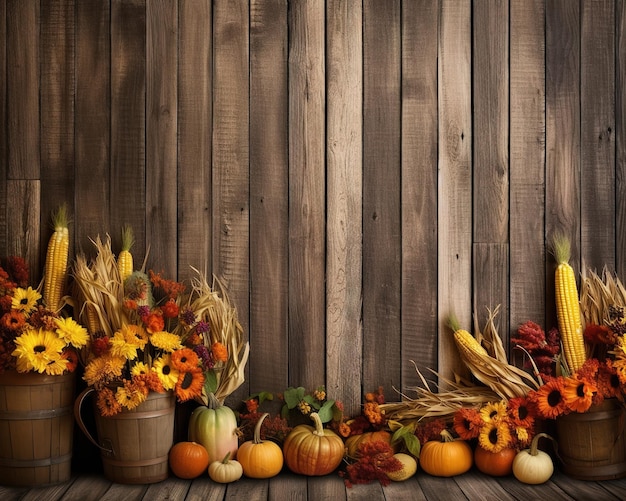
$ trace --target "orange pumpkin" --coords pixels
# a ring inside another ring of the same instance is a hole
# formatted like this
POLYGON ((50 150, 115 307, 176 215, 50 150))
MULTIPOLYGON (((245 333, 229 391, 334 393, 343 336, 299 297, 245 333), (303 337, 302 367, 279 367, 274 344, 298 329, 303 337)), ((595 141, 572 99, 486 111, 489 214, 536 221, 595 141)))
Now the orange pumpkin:
MULTIPOLYGON (((348 437, 345 443, 346 453, 348 457, 356 459, 360 457, 358 450, 361 444, 376 441, 382 441, 388 444, 391 444, 392 434, 384 430, 378 430, 380 431, 366 432, 348 437)), ((394 446, 394 452, 397 452, 396 448, 394 446)))
POLYGON ((282 450, 276 443, 269 440, 263 441, 260 437, 260 432, 263 420, 270 414, 264 413, 258 421, 255 427, 253 440, 246 441, 239 447, 237 458, 242 467, 244 475, 251 478, 263 479, 272 477, 277 475, 282 469, 284 462, 282 450))
POLYGON ((468 471, 473 466, 473 453, 471 448, 468 443, 460 439, 454 439, 448 430, 441 431, 441 440, 431 440, 426 442, 421 449, 419 458, 421 469, 430 475, 442 477, 449 477, 462 474, 468 471))
POLYGON ((183 441, 175 444, 170 448, 169 455, 169 465, 173 473, 178 477, 184 479, 192 479, 198 477, 208 468, 209 462, 209 456, 207 451, 203 445, 190 441, 183 441))
POLYGON ((292 472, 310 476, 319 476, 329 474, 337 468, 343 459, 345 452, 345 446, 343 440, 333 431, 324 427, 318 414, 312 412, 310 416, 316 426, 302 425, 296 426, 287 436, 283 445, 283 452, 286 464, 292 472))
POLYGON ((515 449, 507 447, 498 452, 492 452, 488 451, 481 446, 477 446, 474 452, 474 462, 478 470, 488 475, 495 476, 507 476, 513 473, 512 467, 517 452, 515 449))

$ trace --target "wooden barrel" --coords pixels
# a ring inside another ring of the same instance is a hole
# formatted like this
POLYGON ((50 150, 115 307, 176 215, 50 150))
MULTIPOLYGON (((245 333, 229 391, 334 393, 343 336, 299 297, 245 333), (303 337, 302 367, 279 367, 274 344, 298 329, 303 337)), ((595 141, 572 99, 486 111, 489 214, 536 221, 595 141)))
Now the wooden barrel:
POLYGON ((173 392, 159 393, 151 392, 145 401, 133 410, 125 410, 111 417, 102 417, 94 403, 95 422, 98 440, 94 439, 86 428, 81 416, 82 400, 94 390, 88 389, 79 396, 75 408, 75 416, 80 427, 90 440, 100 448, 104 475, 113 482, 124 484, 145 484, 159 482, 166 479, 169 474, 168 452, 173 444, 175 415, 175 397, 173 392))
POLYGON ((75 396, 75 374, 52 376, 34 372, 22 373, 8 371, 0 375, 0 485, 11 486, 37 486, 64 482, 70 479, 74 423, 72 409, 75 396))
POLYGON ((600 404, 592 407, 586 413, 573 413, 557 418, 556 423, 558 442, 558 455, 562 463, 562 470, 569 476, 583 480, 607 480, 621 478, 626 476, 626 416, 623 405, 615 399, 607 399, 600 404))

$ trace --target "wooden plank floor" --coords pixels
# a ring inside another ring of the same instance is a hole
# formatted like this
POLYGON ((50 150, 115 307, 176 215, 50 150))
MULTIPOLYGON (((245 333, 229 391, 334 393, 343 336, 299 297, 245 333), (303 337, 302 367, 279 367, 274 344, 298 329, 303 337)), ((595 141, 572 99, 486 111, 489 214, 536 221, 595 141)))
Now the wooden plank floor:
POLYGON ((94 474, 77 475, 65 483, 47 487, 29 488, 10 488, 0 486, 0 501, 206 501, 237 500, 257 501, 272 500, 278 501, 301 500, 321 501, 364 500, 370 501, 389 500, 465 501, 470 500, 502 501, 509 500, 529 501, 540 500, 558 501, 563 500, 587 501, 626 500, 626 479, 596 482, 575 480, 559 472, 555 473, 549 482, 536 486, 523 485, 513 477, 493 478, 473 470, 469 473, 453 478, 437 478, 419 472, 411 479, 384 487, 377 483, 346 488, 342 479, 337 475, 309 478, 285 472, 269 480, 256 480, 245 478, 228 485, 217 484, 205 476, 190 482, 172 477, 162 482, 148 485, 123 485, 109 482, 102 475, 94 474))

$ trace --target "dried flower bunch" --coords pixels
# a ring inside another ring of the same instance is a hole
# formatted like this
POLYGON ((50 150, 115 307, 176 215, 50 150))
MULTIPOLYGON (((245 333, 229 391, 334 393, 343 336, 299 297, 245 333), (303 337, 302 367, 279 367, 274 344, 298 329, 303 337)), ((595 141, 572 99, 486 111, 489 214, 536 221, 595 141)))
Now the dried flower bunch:
MULTIPOLYGON (((191 292, 187 293, 184 284, 167 279, 151 270, 131 270, 124 279, 119 265, 121 260, 114 255, 108 235, 106 240, 97 239, 93 241, 96 248, 96 256, 89 264, 83 254, 77 257, 73 268, 74 284, 73 296, 76 308, 89 330, 90 343, 81 355, 85 367, 84 380, 97 391, 97 405, 103 416, 113 415, 124 409, 133 409, 143 402, 151 391, 160 392, 173 391, 180 403, 192 399, 205 403, 211 398, 223 399, 242 383, 248 348, 234 311, 221 288, 222 296, 210 288, 202 276, 193 282, 191 292)), ((125 245, 122 252, 130 252, 125 245)))

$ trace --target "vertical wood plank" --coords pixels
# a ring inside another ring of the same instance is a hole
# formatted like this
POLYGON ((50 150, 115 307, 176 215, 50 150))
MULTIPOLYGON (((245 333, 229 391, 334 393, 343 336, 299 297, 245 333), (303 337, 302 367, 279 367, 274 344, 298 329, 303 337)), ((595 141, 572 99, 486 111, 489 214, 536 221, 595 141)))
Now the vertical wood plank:
POLYGON ((7 215, 8 223, 7 228, 9 237, 7 255, 22 256, 28 264, 31 278, 35 278, 41 269, 40 248, 40 228, 41 222, 40 213, 41 185, 39 180, 11 180, 7 180, 7 215))
POLYGON ((146 149, 146 239, 150 247, 149 266, 167 277, 176 277, 177 267, 177 153, 177 50, 178 15, 177 3, 172 0, 152 0, 146 3, 146 149))
POLYGON ((409 361, 414 361, 420 371, 430 377, 426 369, 437 367, 437 146, 438 142, 437 91, 438 1, 422 0, 402 4, 402 65, 401 198, 402 222, 401 345, 402 389, 420 384, 415 368, 409 361))
MULTIPOLYGON (((250 278, 249 261, 249 141, 249 21, 248 2, 241 0, 220 0, 213 3, 214 37, 214 86, 212 199, 213 203, 213 273, 222 279, 237 310, 239 318, 245 333, 249 333, 249 282, 250 278)), ((263 386, 266 374, 254 374, 249 363, 247 369, 250 373, 248 381, 263 386)))
POLYGON ((7 56, 6 52, 7 42, 7 6, 6 2, 0 2, 0 9, 0 54, 0 256, 7 256, 9 235, 7 229, 8 225, 7 212, 7 189, 8 137, 7 126, 8 122, 7 91, 7 56))
POLYGON ((212 237, 211 217, 212 89, 212 13, 211 4, 202 0, 181 0, 179 4, 178 109, 178 207, 178 280, 188 280, 193 274, 190 266, 209 271, 212 260, 210 241, 212 237))
POLYGON ((580 89, 581 109, 580 113, 581 133, 581 206, 581 259, 589 268, 600 270, 606 265, 612 271, 615 267, 615 210, 615 134, 615 38, 613 30, 615 25, 615 0, 584 0, 581 5, 581 48, 580 58, 581 76, 580 89))
POLYGON ((6 12, 8 24, 6 53, 7 61, 7 75, 8 139, 8 179, 40 179, 40 104, 39 100, 40 84, 40 64, 39 43, 40 4, 39 0, 6 0, 6 12))
POLYGON ((74 215, 75 243, 77 252, 81 251, 90 257, 96 252, 89 239, 110 232, 109 206, 110 200, 111 117, 110 12, 110 5, 107 1, 98 3, 94 2, 77 2, 76 7, 76 44, 75 83, 76 87, 75 110, 75 211, 74 215))
MULTIPOLYGON (((288 363, 290 350, 288 331, 288 238, 289 232, 288 207, 289 203, 287 129, 288 108, 287 83, 287 3, 283 0, 252 1, 250 7, 250 314, 251 350, 254 355, 249 362, 251 374, 251 391, 256 392, 262 390, 281 391, 289 385, 288 363)), ((299 337, 307 336, 306 332, 298 332, 299 337)))
POLYGON ((472 164, 473 170, 473 307, 476 322, 483 328, 489 311, 501 306, 501 313, 498 318, 504 345, 508 347, 508 266, 509 202, 509 46, 509 9, 508 0, 473 2, 472 50, 473 114, 474 139, 472 164))
MULTIPOLYGON (((41 242, 47 242, 53 230, 50 224, 50 215, 60 204, 66 204, 70 214, 74 214, 74 142, 75 52, 74 48, 75 30, 75 0, 61 0, 57 2, 41 2, 40 48, 41 60, 40 124, 41 148, 41 178, 43 190, 41 204, 42 225, 41 230, 41 242)), ((70 251, 72 250, 75 232, 73 226, 70 226, 70 251)), ((31 279, 38 281, 43 270, 38 270, 38 275, 31 269, 31 279)), ((41 245, 41 259, 45 257, 46 245, 41 245)))
POLYGON ((471 284, 472 196, 471 187, 472 173, 471 152, 472 134, 471 111, 471 57, 470 2, 465 0, 441 0, 439 46, 439 196, 438 219, 438 283, 439 331, 438 372, 447 378, 454 372, 462 374, 467 372, 459 357, 447 323, 450 314, 454 314, 463 328, 471 328, 471 284))
POLYGON ((615 106, 616 120, 616 217, 616 270, 621 280, 626 283, 626 8, 624 0, 616 0, 616 36, 615 40, 616 46, 616 72, 615 76, 616 100, 615 106))
POLYGON ((514 333, 517 327, 528 320, 532 320, 545 327, 545 221, 545 84, 545 0, 513 0, 510 5, 511 35, 510 98, 510 262, 510 312, 509 316, 510 330, 514 333))
POLYGON ((379 2, 375 0, 363 2, 364 120, 363 133, 363 266, 367 272, 363 274, 363 389, 370 392, 381 385, 388 396, 401 384, 400 351, 400 295, 401 273, 400 186, 400 113, 401 109, 400 92, 401 65, 400 2, 379 2))
MULTIPOLYGON (((580 75, 579 33, 580 15, 578 2, 571 2, 564 0, 553 0, 546 4, 546 211, 546 228, 548 243, 555 232, 562 232, 570 238, 572 252, 570 262, 577 276, 580 269, 580 91, 579 83, 580 75)), ((554 277, 555 263, 552 256, 546 262, 546 329, 556 326, 556 313, 554 309, 554 277)))
POLYGON ((132 227, 136 239, 133 255, 139 263, 143 262, 147 246, 146 237, 146 121, 145 101, 146 97, 146 7, 145 0, 112 0, 111 7, 111 118, 110 215, 112 244, 114 253, 120 252, 121 228, 125 223, 132 227))
POLYGON ((325 383, 325 251, 326 247, 325 228, 325 71, 324 31, 325 13, 323 2, 309 1, 290 3, 289 14, 289 149, 289 225, 289 362, 290 384, 312 388, 325 383))
POLYGON ((330 0, 326 3, 327 45, 327 239, 327 318, 326 331, 327 341, 326 360, 328 393, 343 402, 346 415, 354 415, 360 412, 362 397, 361 385, 362 371, 362 334, 361 311, 362 285, 362 215, 361 211, 362 189, 362 68, 363 60, 362 37, 362 9, 360 0, 330 0))

